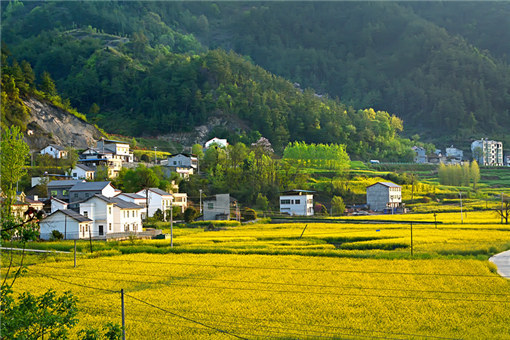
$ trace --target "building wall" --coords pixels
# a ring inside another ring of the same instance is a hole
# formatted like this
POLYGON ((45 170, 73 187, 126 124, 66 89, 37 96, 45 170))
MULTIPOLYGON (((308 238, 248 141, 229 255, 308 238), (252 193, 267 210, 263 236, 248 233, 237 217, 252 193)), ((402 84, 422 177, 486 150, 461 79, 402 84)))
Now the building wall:
POLYGON ((309 216, 314 214, 313 209, 313 195, 281 195, 280 198, 280 212, 285 213, 289 213, 290 215, 309 216))
MULTIPOLYGON (((53 230, 57 230, 64 235, 66 235, 65 239, 79 239, 85 237, 79 232, 80 228, 80 223, 72 218, 62 213, 55 213, 40 222, 40 238, 44 240, 50 239, 53 230)), ((87 225, 89 223, 83 223, 83 225, 87 225)))
POLYGON ((229 220, 230 212, 230 194, 215 194, 216 200, 204 200, 203 211, 204 220, 216 220, 218 215, 227 215, 229 220))
POLYGON ((367 188, 367 203, 370 207, 371 210, 378 211, 382 211, 388 207, 388 204, 397 207, 401 201, 401 188, 393 187, 388 187, 384 185, 380 184, 376 184, 367 188))
POLYGON ((92 220, 93 220, 91 228, 91 237, 104 236, 108 232, 110 223, 112 224, 112 230, 114 226, 114 213, 113 204, 106 202, 99 198, 95 197, 85 202, 80 204, 80 214, 87 217, 92 220), (100 226, 103 226, 103 235, 99 235, 100 226))

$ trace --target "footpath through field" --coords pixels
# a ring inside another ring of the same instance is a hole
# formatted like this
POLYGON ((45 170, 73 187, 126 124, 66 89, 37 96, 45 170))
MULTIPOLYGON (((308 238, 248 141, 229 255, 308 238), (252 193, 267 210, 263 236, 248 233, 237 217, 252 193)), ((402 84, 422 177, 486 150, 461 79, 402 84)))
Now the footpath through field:
POLYGON ((498 269, 498 273, 503 277, 510 279, 510 250, 498 254, 493 256, 488 260, 493 263, 497 266, 498 269))

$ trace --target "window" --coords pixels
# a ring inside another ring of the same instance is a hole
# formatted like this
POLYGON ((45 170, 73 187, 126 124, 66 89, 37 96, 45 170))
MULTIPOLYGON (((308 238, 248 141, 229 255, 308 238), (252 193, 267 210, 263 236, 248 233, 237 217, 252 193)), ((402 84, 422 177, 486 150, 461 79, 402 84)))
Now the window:
POLYGON ((57 190, 51 190, 50 195, 53 196, 57 196, 57 190))
POLYGON ((294 204, 300 204, 300 200, 296 200, 295 199, 294 204))
POLYGON ((78 197, 78 193, 74 193, 74 198, 77 198, 78 197))
POLYGON ((68 195, 68 190, 66 189, 63 190, 63 195, 66 196, 68 195))
POLYGON ((85 193, 85 197, 87 197, 87 199, 90 195, 90 193, 85 193))
POLYGON ((214 204, 212 203, 208 203, 207 207, 208 207, 209 210, 212 210, 214 208, 214 204))
POLYGON ((133 209, 132 213, 132 217, 135 217, 135 211, 133 209))
POLYGON ((88 218, 88 211, 84 211, 83 214, 84 217, 88 218))
POLYGON ((73 177, 76 178, 78 176, 76 172, 73 172, 73 177))
POLYGON ((112 207, 109 207, 108 210, 108 212, 111 216, 112 212, 112 207))
POLYGON ((282 199, 281 202, 281 204, 291 204, 291 200, 287 199, 282 199))
POLYGON ((112 223, 109 223, 109 231, 113 230, 112 229, 112 223))

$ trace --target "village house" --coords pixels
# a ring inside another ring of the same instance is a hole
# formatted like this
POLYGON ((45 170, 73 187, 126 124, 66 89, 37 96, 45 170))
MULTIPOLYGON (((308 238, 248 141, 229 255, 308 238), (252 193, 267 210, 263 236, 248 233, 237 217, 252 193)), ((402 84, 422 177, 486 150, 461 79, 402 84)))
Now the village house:
MULTIPOLYGON (((25 220, 27 216, 25 215, 27 211, 31 208, 35 212, 43 210, 44 203, 38 200, 38 196, 36 195, 32 198, 26 196, 24 192, 18 192, 16 195, 16 200, 12 203, 11 208, 11 212, 13 216, 25 220)), ((4 204, 3 203, 5 196, 2 194, 0 197, 0 203, 4 204)))
POLYGON ((203 220, 230 220, 231 212, 237 216, 235 217, 239 217, 239 211, 237 201, 233 198, 230 197, 230 194, 217 194, 210 197, 205 198, 203 202, 203 220))
POLYGON ((204 148, 206 149, 214 145, 215 145, 222 148, 226 148, 228 144, 228 143, 227 139, 222 139, 215 137, 209 140, 204 144, 204 148))
POLYGON ((117 197, 128 202, 130 202, 138 205, 142 208, 141 212, 141 216, 142 220, 146 218, 146 200, 147 200, 145 196, 142 196, 135 193, 120 193, 120 194, 115 197, 117 197))
POLYGON ((187 193, 174 193, 172 194, 173 198, 173 205, 175 206, 179 206, 182 213, 184 213, 184 212, 188 206, 187 193))
POLYGON ((446 148, 445 151, 446 157, 449 159, 460 162, 463 160, 463 151, 452 146, 446 148))
POLYGON ((105 166, 108 170, 108 178, 117 178, 118 174, 122 168, 122 159, 115 158, 113 152, 107 149, 106 151, 100 150, 96 148, 89 148, 80 154, 79 164, 81 164, 97 170, 97 166, 105 166))
POLYGON ((306 216, 310 216, 314 215, 313 204, 313 191, 295 189, 283 192, 280 196, 280 213, 283 213, 291 215, 306 216))
POLYGON ((196 172, 198 172, 198 159, 195 155, 182 153, 170 155, 167 160, 165 167, 165 171, 168 176, 172 172, 178 173, 180 177, 184 178, 188 178, 196 172))
MULTIPOLYGON (((143 208, 131 202, 128 202, 116 197, 107 197, 103 195, 97 194, 80 203, 79 210, 81 215, 92 220, 90 233, 91 237, 103 237, 110 233, 142 232, 142 223, 140 210, 143 208)), ((87 231, 81 230, 82 234, 87 231)))
POLYGON ((119 159, 123 162, 129 163, 133 162, 133 155, 130 151, 130 147, 129 143, 121 141, 111 140, 105 139, 103 138, 96 142, 96 149, 101 150, 103 153, 105 150, 113 152, 113 159, 119 159))
POLYGON ((394 212, 400 205, 402 201, 402 195, 401 186, 391 182, 379 182, 367 187, 366 191, 367 203, 369 205, 370 209, 374 211, 385 212, 389 211, 394 212))
POLYGON ((481 165, 486 166, 504 166, 503 151, 503 147, 502 142, 495 141, 481 138, 481 140, 472 141, 471 148, 473 158, 481 165))
POLYGON ((40 152, 41 156, 46 154, 56 159, 58 159, 67 158, 68 154, 64 147, 57 145, 53 144, 49 144, 49 145, 42 149, 40 152))
POLYGON ((149 202, 145 209, 148 214, 148 217, 153 217, 155 212, 159 210, 166 216, 166 211, 170 209, 172 205, 173 195, 158 188, 150 188, 148 189, 144 189, 137 192, 136 194, 141 196, 145 198, 149 202))
POLYGON ((108 197, 113 197, 120 193, 113 187, 109 181, 103 181, 99 182, 81 182, 74 185, 69 191, 69 203, 81 201, 98 194, 108 197))
POLYGON ((95 170, 96 169, 87 166, 83 164, 76 164, 76 166, 71 170, 71 174, 73 179, 77 179, 94 180, 95 170))
POLYGON ((422 147, 417 146, 413 146, 412 149, 415 153, 414 162, 417 163, 424 164, 422 163, 427 163, 427 159, 426 150, 422 147))
POLYGON ((92 220, 72 210, 65 209, 60 211, 60 209, 53 212, 39 223, 40 227, 40 238, 44 240, 49 240, 52 236, 54 229, 63 235, 64 239, 78 239, 89 238, 91 235, 91 229, 92 220))
POLYGON ((83 180, 53 180, 48 183, 47 186, 48 197, 55 197, 61 200, 69 200, 69 190, 78 183, 86 182, 83 180))
POLYGON ((50 212, 53 213, 58 210, 63 210, 68 209, 68 207, 69 203, 61 200, 55 197, 51 197, 50 200, 50 206, 51 204, 50 212))

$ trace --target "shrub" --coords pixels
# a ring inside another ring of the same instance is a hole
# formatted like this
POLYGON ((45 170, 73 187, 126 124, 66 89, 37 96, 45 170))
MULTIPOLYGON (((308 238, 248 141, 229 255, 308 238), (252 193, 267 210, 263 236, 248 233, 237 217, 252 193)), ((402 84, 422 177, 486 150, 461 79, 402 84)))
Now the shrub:
POLYGON ((190 223, 194 221, 193 220, 199 216, 199 212, 193 207, 189 207, 185 210, 184 215, 184 219, 186 223, 190 223))
POLYGON ((257 219, 257 215, 255 211, 256 210, 254 210, 250 208, 246 207, 247 208, 244 208, 242 213, 242 217, 244 221, 249 221, 257 219))
POLYGON ((64 238, 64 235, 60 232, 57 230, 52 230, 50 238, 50 241, 61 240, 64 238))

